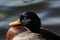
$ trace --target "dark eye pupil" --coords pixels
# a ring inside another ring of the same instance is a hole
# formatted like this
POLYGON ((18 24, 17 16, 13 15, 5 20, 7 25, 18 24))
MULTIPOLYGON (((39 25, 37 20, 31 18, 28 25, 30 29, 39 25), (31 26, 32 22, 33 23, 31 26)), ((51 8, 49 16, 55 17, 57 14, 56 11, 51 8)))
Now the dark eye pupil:
POLYGON ((26 17, 27 18, 26 16, 20 16, 21 21, 22 20, 26 17))

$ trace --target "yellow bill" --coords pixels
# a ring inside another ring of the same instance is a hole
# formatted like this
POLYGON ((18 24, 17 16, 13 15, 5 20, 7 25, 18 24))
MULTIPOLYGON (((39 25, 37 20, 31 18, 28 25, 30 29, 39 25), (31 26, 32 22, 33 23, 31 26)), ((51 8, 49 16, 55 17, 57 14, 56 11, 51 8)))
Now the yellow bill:
POLYGON ((17 20, 9 23, 9 26, 12 26, 21 24, 21 23, 20 19, 17 20))

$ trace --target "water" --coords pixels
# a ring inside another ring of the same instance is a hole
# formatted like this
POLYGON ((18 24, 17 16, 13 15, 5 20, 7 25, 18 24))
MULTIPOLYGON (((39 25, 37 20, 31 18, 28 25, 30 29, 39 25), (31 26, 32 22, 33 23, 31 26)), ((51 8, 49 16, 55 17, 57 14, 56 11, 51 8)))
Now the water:
POLYGON ((5 38, 1 37, 0 36, 0 40, 7 40, 5 38))

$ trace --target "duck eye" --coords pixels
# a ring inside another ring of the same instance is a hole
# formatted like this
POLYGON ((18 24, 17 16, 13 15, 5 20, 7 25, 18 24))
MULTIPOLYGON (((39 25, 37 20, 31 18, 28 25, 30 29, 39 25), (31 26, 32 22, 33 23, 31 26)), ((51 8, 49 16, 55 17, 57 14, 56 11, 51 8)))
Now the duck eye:
POLYGON ((26 16, 20 16, 20 18, 22 21, 25 17, 26 16))
POLYGON ((27 19, 25 16, 24 19, 27 19))

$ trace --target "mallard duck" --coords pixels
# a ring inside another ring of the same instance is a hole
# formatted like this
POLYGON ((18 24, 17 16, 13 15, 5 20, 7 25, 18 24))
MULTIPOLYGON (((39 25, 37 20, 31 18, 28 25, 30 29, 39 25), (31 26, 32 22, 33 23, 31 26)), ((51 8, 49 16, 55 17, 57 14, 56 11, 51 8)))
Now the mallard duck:
POLYGON ((23 14, 19 16, 21 17, 17 20, 13 22, 11 22, 10 21, 9 26, 13 26, 8 30, 6 37, 7 40, 45 40, 39 33, 40 27, 41 25, 39 17, 33 12, 23 12, 25 13, 21 13, 23 14), (40 35, 40 36, 39 37, 39 35, 40 35))
POLYGON ((60 40, 60 37, 55 34, 52 33, 52 32, 42 29, 40 29, 41 23, 40 19, 37 15, 36 13, 32 12, 25 12, 21 14, 18 20, 14 21, 15 22, 10 22, 9 25, 12 26, 8 31, 6 37, 7 40, 60 40))

